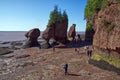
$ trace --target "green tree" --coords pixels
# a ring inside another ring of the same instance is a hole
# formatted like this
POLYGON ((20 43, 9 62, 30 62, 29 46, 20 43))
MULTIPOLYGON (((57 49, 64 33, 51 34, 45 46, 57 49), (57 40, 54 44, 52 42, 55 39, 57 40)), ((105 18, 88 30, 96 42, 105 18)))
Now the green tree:
POLYGON ((66 12, 67 11, 63 11, 62 18, 63 21, 68 20, 68 16, 66 12))
POLYGON ((64 13, 62 15, 60 8, 58 11, 58 6, 57 5, 55 6, 53 11, 51 11, 50 16, 50 18, 48 24, 52 24, 57 22, 61 22, 65 20, 68 20, 68 17, 66 11, 62 12, 64 13))
POLYGON ((88 31, 92 31, 93 30, 93 26, 92 23, 89 23, 87 27, 86 28, 87 33, 88 31))
POLYGON ((92 27, 92 23, 95 13, 97 13, 101 10, 103 10, 108 6, 109 2, 109 0, 87 0, 87 4, 85 8, 84 17, 89 23, 88 24, 86 28, 86 32, 87 31, 94 29, 92 27))
POLYGON ((58 21, 62 22, 60 21, 62 21, 62 17, 61 10, 59 10, 58 15, 58 21))
POLYGON ((109 2, 109 0, 87 0, 87 4, 85 8, 84 17, 85 19, 89 21, 93 19, 95 13, 101 10, 101 9, 105 9, 107 6, 109 2))
POLYGON ((53 11, 51 11, 50 16, 49 24, 54 23, 57 21, 58 21, 59 11, 58 13, 58 8, 59 7, 55 6, 53 11))

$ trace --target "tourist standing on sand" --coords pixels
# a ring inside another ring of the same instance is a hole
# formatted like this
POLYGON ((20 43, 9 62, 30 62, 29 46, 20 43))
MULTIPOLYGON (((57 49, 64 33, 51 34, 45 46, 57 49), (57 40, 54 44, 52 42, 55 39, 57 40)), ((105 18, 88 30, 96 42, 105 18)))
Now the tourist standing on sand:
MULTIPOLYGON (((53 52, 55 52, 55 46, 56 45, 52 44, 53 52)), ((53 41, 53 43, 54 43, 54 42, 53 41)))
POLYGON ((91 57, 92 55, 93 50, 93 46, 89 46, 88 49, 87 53, 88 57, 91 57))
POLYGON ((67 70, 68 72, 68 64, 65 64, 64 67, 65 76, 66 75, 68 74, 67 70))
POLYGON ((90 47, 86 46, 84 48, 86 54, 88 55, 88 48, 90 47))

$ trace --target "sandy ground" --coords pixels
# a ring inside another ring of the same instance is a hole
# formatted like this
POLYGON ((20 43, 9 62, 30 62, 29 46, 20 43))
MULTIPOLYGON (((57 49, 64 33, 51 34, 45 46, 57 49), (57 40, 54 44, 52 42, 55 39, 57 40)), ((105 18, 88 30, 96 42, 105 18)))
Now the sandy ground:
POLYGON ((81 48, 83 47, 79 48, 79 52, 75 52, 75 49, 73 48, 56 48, 54 53, 53 50, 54 49, 46 49, 32 48, 16 50, 14 52, 2 55, 1 54, 0 61, 0 80, 120 80, 120 75, 117 74, 117 73, 110 71, 101 69, 88 63, 89 58, 87 57, 83 48, 81 48), (63 66, 66 63, 68 63, 69 66, 68 71, 69 74, 68 75, 64 75, 64 71, 63 66))

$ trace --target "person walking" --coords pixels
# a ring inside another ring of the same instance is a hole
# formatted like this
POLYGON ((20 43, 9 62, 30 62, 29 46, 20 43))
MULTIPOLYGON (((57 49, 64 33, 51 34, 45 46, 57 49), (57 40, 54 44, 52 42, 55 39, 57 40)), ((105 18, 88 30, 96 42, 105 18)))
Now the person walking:
POLYGON ((68 73, 68 64, 65 64, 64 67, 64 72, 66 76, 68 73))
POLYGON ((89 46, 88 51, 87 53, 88 57, 92 57, 93 50, 93 46, 89 46))
POLYGON ((94 47, 95 46, 90 46, 90 52, 89 56, 91 57, 93 53, 94 47))
POLYGON ((85 52, 86 54, 88 50, 88 46, 85 46, 84 48, 85 52))

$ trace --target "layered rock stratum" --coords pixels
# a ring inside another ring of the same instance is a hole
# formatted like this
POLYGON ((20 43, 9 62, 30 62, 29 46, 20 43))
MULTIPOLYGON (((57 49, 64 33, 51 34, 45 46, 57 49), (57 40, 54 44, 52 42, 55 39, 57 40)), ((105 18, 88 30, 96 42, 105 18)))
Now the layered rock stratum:
MULTIPOLYGON (((93 45, 101 49, 103 49, 111 51, 115 51, 119 53, 120 53, 120 1, 118 0, 105 0, 101 1, 97 0, 96 2, 100 2, 102 3, 97 3, 101 6, 96 5, 97 7, 91 5, 92 3, 90 4, 89 2, 89 6, 93 6, 91 7, 95 8, 95 10, 93 9, 94 10, 90 12, 94 12, 94 13, 93 17, 89 20, 88 18, 92 16, 87 17, 88 22, 87 25, 91 22, 93 27, 92 27, 95 33, 94 32, 92 39, 93 37, 93 45), (106 5, 106 8, 105 6, 103 5, 106 5), (103 7, 104 6, 104 9, 103 7)), ((87 11, 88 7, 86 10, 87 11)), ((85 13, 87 14, 87 12, 85 13)), ((90 14, 89 12, 88 14, 90 14)), ((89 35, 88 33, 87 35, 89 35)))
POLYGON ((101 48, 107 49, 114 50, 118 52, 120 52, 120 3, 119 3, 115 0, 110 0, 109 3, 109 4, 106 8, 106 9, 102 11, 103 10, 99 11, 100 12, 96 15, 95 16, 94 20, 95 19, 94 25, 95 29, 95 33, 93 43, 93 45, 98 47, 101 48))

